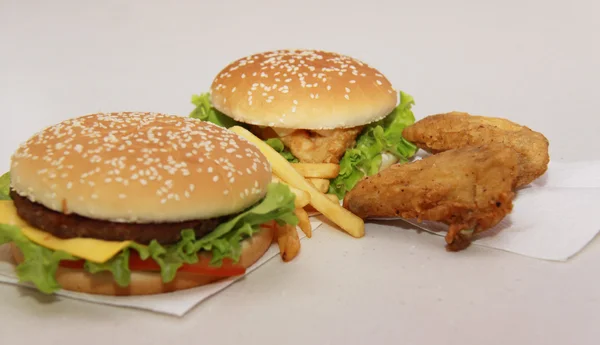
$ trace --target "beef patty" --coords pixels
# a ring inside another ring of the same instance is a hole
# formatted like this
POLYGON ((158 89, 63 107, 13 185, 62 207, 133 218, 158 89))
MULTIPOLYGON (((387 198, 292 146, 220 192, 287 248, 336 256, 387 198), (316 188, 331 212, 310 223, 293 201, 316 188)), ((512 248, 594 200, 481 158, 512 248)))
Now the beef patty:
POLYGON ((212 231, 229 217, 214 218, 205 220, 195 220, 182 222, 141 224, 137 223, 122 223, 93 219, 74 214, 65 214, 51 210, 40 204, 33 202, 11 190, 10 195, 16 207, 18 216, 34 227, 49 233, 57 237, 65 239, 72 238, 92 238, 110 241, 118 241, 131 240, 141 244, 148 244, 154 239, 163 245, 179 241, 181 237, 181 231, 185 229, 193 229, 198 238, 212 231))

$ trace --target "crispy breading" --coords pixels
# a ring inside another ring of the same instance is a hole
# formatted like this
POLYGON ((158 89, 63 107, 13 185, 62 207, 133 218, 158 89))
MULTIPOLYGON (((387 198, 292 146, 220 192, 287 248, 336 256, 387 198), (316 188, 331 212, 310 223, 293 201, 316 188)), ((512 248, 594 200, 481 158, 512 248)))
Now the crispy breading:
POLYGON ((519 172, 518 157, 515 151, 503 145, 492 144, 480 147, 467 147, 448 151, 409 163, 394 165, 359 182, 344 198, 344 207, 363 218, 399 217, 403 218, 443 222, 450 226, 446 240, 449 250, 460 250, 469 245, 470 232, 465 234, 462 230, 472 230, 476 233, 491 228, 511 212, 514 189, 519 172))
POLYGON ((528 184, 545 173, 549 162, 549 142, 545 136, 526 127, 502 118, 497 118, 471 115, 459 112, 452 112, 445 114, 441 114, 429 116, 404 129, 403 136, 420 148, 431 153, 437 153, 468 146, 477 146, 492 143, 501 143, 515 150, 518 154, 520 169, 520 174, 517 181, 517 188, 528 184))
POLYGON ((286 136, 282 136, 281 139, 293 155, 297 157, 301 162, 312 163, 339 163, 346 150, 354 146, 356 138, 362 129, 362 127, 354 127, 352 128, 344 128, 328 130, 298 130, 286 136))
POLYGON ((362 130, 363 126, 325 130, 284 129, 276 129, 269 127, 264 127, 252 126, 251 131, 261 139, 277 138, 281 139, 284 144, 299 161, 305 163, 339 163, 346 150, 354 146, 357 137, 362 130))

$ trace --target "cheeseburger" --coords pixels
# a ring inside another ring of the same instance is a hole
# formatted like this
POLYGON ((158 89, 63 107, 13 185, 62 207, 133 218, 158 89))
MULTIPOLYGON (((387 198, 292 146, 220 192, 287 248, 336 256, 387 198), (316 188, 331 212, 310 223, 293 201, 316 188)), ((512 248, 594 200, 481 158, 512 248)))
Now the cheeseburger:
POLYGON ((9 243, 17 264, 16 271, 21 281, 33 283, 41 292, 51 293, 59 289, 106 295, 130 295, 153 294, 191 288, 245 273, 245 269, 262 257, 272 242, 272 223, 297 225, 294 213, 294 196, 285 185, 271 183, 271 166, 257 148, 235 134, 213 124, 183 117, 152 113, 100 113, 67 120, 42 130, 19 147, 12 157, 9 186, 0 189, 5 191, 0 206, 0 244, 9 243))
POLYGON ((192 102, 197 106, 190 116, 223 126, 242 125, 276 149, 289 161, 312 163, 335 163, 340 165, 340 174, 330 182, 330 192, 337 194, 340 199, 364 176, 373 174, 398 161, 404 162, 416 153, 416 147, 402 137, 402 130, 415 121, 411 108, 414 103, 412 97, 404 93, 395 91, 390 82, 376 69, 357 59, 336 53, 314 50, 279 50, 256 54, 236 60, 221 70, 213 81, 209 92, 193 97, 192 102))

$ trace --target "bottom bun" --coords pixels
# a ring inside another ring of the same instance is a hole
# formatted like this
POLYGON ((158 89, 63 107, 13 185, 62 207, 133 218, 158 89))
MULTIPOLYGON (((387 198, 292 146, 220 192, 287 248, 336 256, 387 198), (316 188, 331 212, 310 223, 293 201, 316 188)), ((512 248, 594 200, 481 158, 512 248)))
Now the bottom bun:
MULTIPOLYGON (((111 272, 104 272, 93 274, 82 270, 59 267, 56 273, 56 278, 62 289, 91 294, 121 296, 159 294, 192 288, 220 281, 229 277, 217 277, 182 272, 178 272, 174 280, 168 283, 163 283, 160 274, 155 272, 132 271, 130 284, 126 287, 121 287, 114 281, 111 272)), ((273 230, 269 228, 262 228, 256 234, 242 242, 242 252, 239 262, 243 267, 248 268, 261 258, 270 246, 273 239, 273 230)), ((12 243, 11 248, 12 256, 17 263, 21 263, 24 259, 22 252, 12 243)))

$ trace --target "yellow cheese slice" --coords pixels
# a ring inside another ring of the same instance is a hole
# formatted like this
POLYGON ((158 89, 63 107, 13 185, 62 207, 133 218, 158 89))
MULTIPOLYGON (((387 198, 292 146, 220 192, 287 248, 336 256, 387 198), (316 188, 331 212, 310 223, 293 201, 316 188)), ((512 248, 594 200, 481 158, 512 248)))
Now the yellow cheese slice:
POLYGON ((33 242, 44 247, 55 250, 61 250, 70 254, 76 257, 98 263, 104 263, 130 245, 131 241, 124 241, 120 242, 99 240, 96 239, 84 238, 60 239, 48 233, 30 226, 18 216, 13 201, 0 201, 0 224, 7 224, 20 227, 23 235, 33 242))

